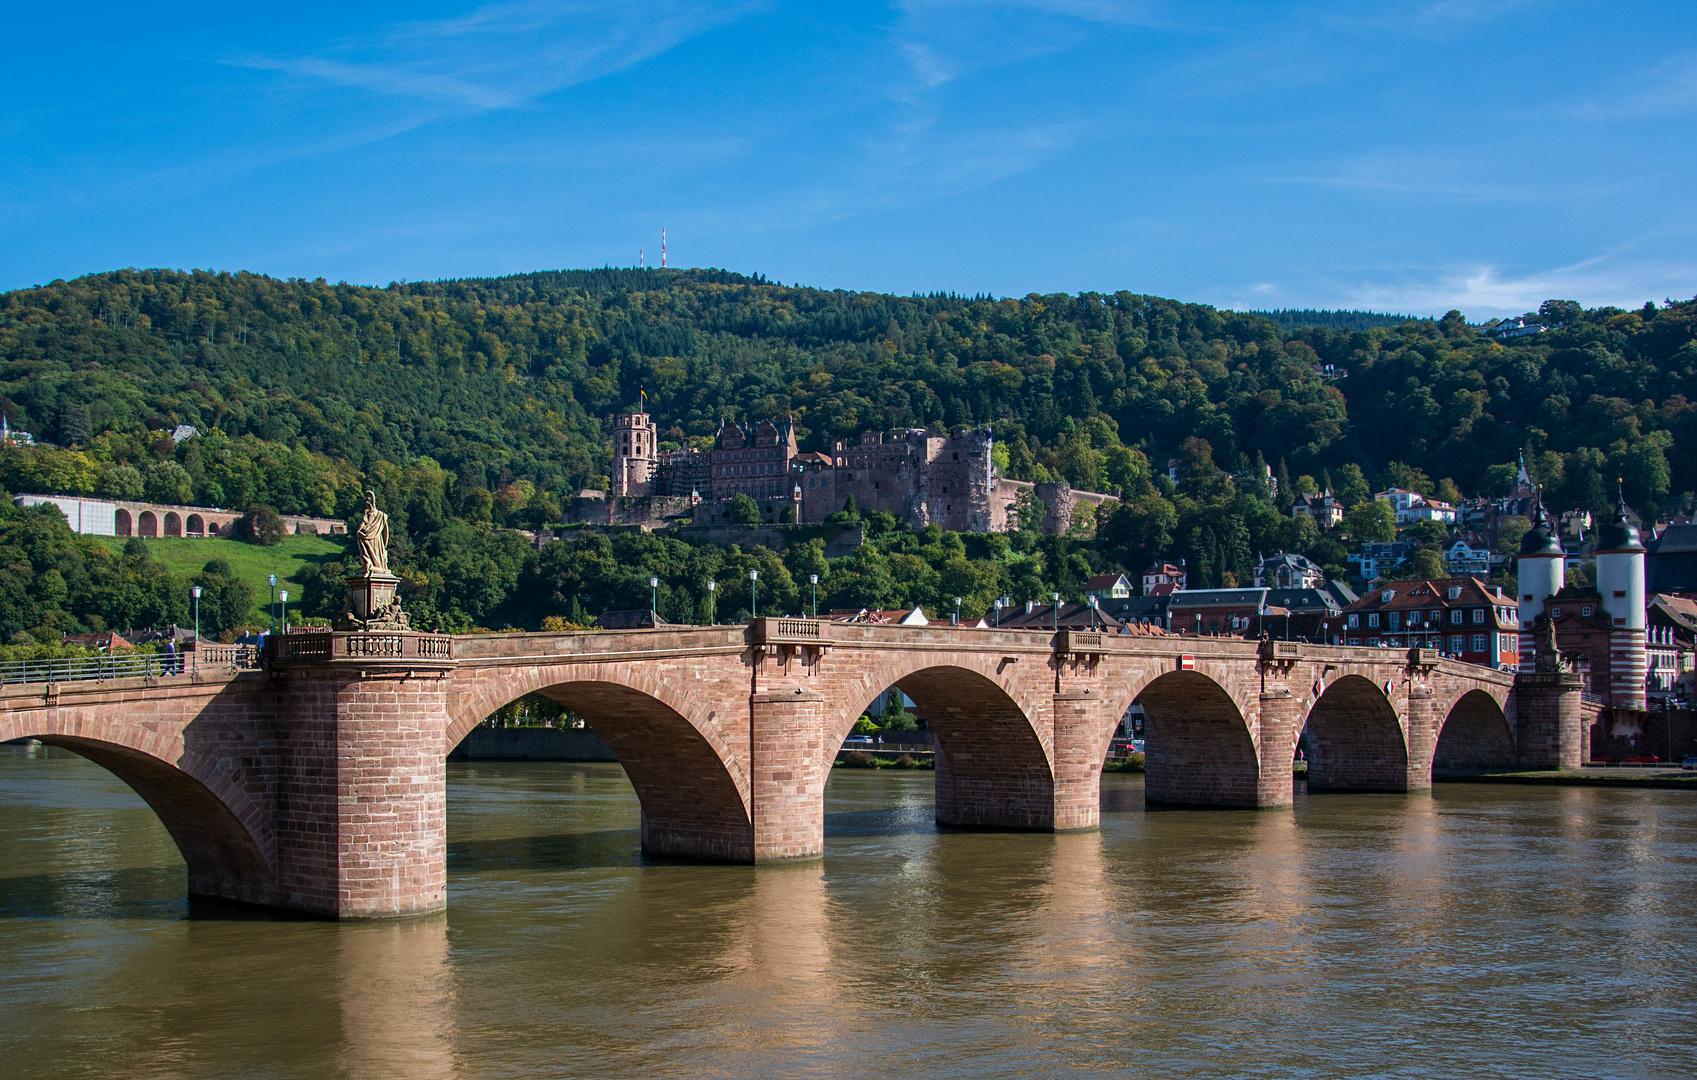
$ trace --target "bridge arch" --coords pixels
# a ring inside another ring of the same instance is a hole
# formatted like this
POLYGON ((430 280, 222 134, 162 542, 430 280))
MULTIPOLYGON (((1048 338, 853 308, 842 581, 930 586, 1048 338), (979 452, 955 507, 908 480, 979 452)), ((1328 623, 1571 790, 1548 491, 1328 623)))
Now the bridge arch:
POLYGON ((1482 689, 1472 689, 1461 695, 1443 717, 1436 741, 1432 768, 1463 769, 1510 766, 1516 763, 1516 749, 1512 730, 1502 704, 1491 694, 1482 689))
MULTIPOLYGON (((1111 719, 1115 724, 1132 704, 1141 704, 1145 714, 1145 801, 1159 805, 1205 805, 1254 808, 1261 804, 1259 752, 1253 734, 1236 697, 1221 682, 1202 670, 1180 670, 1161 673, 1136 687, 1111 719)), ((1101 751, 1105 755, 1112 728, 1103 732, 1101 751)))
POLYGON ((158 536, 158 519, 152 510, 145 510, 140 512, 137 522, 137 535, 141 537, 153 538, 158 536))
MULTIPOLYGON (((1055 784, 1052 763, 1052 732, 1044 733, 1040 721, 1052 704, 1025 698, 995 671, 1000 657, 988 657, 981 663, 956 655, 941 664, 935 654, 916 653, 866 672, 825 718, 826 751, 834 754, 870 701, 893 685, 915 702, 936 738, 935 809, 937 823, 947 826, 1045 830, 1055 827, 1055 784)), ((827 766, 818 778, 820 797, 831 772, 827 766)))
POLYGON ((1379 685, 1359 674, 1345 674, 1327 685, 1308 713, 1305 729, 1309 746, 1307 782, 1308 790, 1387 791, 1401 792, 1409 789, 1409 753, 1404 728, 1395 708, 1379 685))
POLYGON ((483 672, 477 683, 452 709, 445 747, 450 751, 476 726, 502 706, 529 693, 541 693, 583 717, 618 759, 635 789, 642 809, 642 848, 649 853, 742 862, 754 860, 754 836, 747 774, 721 734, 719 722, 738 723, 747 730, 747 698, 744 690, 739 716, 719 715, 732 709, 702 707, 707 704, 635 665, 566 665, 483 672))
POLYGON ((174 511, 167 511, 164 518, 163 529, 163 535, 167 537, 181 537, 183 533, 181 516, 174 511))
POLYGON ((206 535, 205 521, 201 515, 192 513, 186 518, 185 525, 186 535, 192 537, 201 537, 206 535))
POLYGON ((132 719, 124 720, 98 710, 17 711, 0 717, 0 742, 27 737, 76 753, 109 771, 136 792, 157 815, 187 863, 189 894, 260 903, 270 902, 275 892, 274 834, 264 816, 268 808, 254 800, 215 750, 203 755, 186 752, 170 757, 182 745, 132 719))

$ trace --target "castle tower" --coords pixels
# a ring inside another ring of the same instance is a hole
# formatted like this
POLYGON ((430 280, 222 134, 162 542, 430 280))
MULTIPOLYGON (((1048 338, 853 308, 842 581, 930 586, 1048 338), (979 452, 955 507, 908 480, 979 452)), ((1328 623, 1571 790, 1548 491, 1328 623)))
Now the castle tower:
POLYGON ((1598 534, 1596 556, 1596 583, 1603 610, 1609 621, 1612 683, 1608 691, 1611 705, 1643 711, 1646 707, 1647 654, 1646 649, 1646 556, 1639 532, 1630 522, 1623 494, 1618 495, 1614 515, 1598 534))
POLYGON ((1526 674, 1536 670, 1534 637, 1532 627, 1537 617, 1545 612, 1546 601, 1560 591, 1565 583, 1565 554, 1555 527, 1540 500, 1536 505, 1533 526, 1523 537, 1517 562, 1519 585, 1519 670, 1526 674))
POLYGON ((657 427, 646 412, 620 413, 615 420, 612 472, 612 494, 614 498, 647 496, 652 494, 657 456, 657 427))

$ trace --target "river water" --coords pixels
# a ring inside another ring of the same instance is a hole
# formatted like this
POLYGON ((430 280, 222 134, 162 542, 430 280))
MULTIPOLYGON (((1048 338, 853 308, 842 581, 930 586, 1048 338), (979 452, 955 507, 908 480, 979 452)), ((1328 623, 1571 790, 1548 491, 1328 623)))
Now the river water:
POLYGON ((1446 785, 1427 795, 1299 795, 1295 812, 1143 812, 1140 776, 1105 775, 1101 832, 1066 836, 939 832, 931 821, 931 774, 839 770, 828 787, 826 859, 806 865, 753 868, 650 863, 639 855, 636 797, 617 765, 453 763, 449 767, 449 912, 382 925, 244 918, 187 904, 183 864, 156 817, 116 779, 63 750, 0 746, 0 1075, 7 1077, 1060 1077, 1690 1077, 1697 1071, 1697 802, 1683 792, 1446 785))

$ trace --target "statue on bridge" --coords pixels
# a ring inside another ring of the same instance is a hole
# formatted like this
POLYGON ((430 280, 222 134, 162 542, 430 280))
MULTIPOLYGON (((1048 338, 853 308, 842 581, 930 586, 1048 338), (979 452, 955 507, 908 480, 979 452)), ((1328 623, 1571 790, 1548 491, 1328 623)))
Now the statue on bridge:
POLYGON ((1533 627, 1535 671, 1541 673, 1552 673, 1564 670, 1559 650, 1554 620, 1545 612, 1535 618, 1533 627))
POLYGON ((355 530, 366 575, 389 573, 388 560, 389 527, 387 514, 377 509, 375 491, 366 490, 366 509, 355 530))
POLYGON ((388 570, 389 527, 387 514, 377 509, 375 491, 367 490, 365 511, 355 528, 361 562, 360 570, 348 578, 350 590, 347 608, 337 620, 337 629, 357 632, 380 631, 411 631, 410 616, 403 610, 396 594, 399 578, 388 570))

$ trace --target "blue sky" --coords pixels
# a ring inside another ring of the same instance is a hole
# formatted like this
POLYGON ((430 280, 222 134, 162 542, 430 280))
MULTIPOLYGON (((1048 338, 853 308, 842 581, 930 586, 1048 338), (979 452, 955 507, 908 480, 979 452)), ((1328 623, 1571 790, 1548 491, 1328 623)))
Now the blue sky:
POLYGON ((1697 19, 1687 2, 1119 3, 1110 0, 872 3, 423 3, 303 3, 256 11, 224 5, 34 5, 8 14, 7 63, 0 68, 0 289, 123 266, 206 267, 369 283, 635 263, 640 246, 655 260, 664 225, 673 265, 718 266, 821 287, 998 294, 1125 289, 1232 307, 1354 307, 1478 317, 1525 311, 1549 296, 1628 306, 1697 294, 1697 19))

